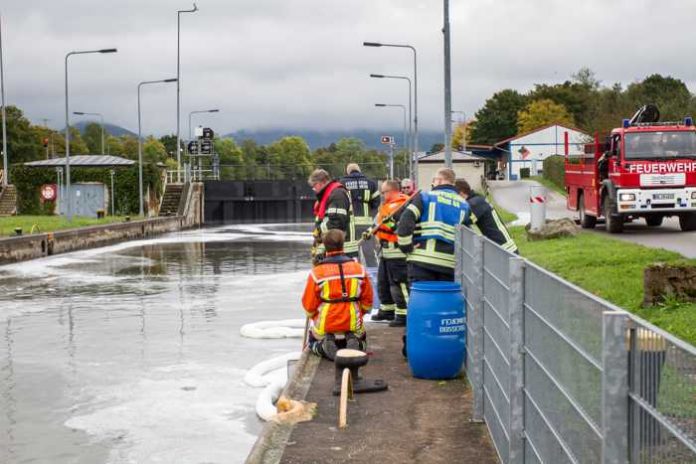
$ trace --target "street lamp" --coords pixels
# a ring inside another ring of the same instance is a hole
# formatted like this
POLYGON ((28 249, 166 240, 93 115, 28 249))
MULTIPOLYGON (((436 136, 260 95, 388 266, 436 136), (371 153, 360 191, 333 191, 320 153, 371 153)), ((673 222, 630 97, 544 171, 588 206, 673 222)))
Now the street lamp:
POLYGON ((188 128, 189 130, 189 140, 192 140, 192 115, 194 114, 213 113, 217 113, 221 110, 217 109, 212 109, 208 110, 203 110, 191 111, 189 114, 188 128))
POLYGON ((374 42, 363 42, 363 45, 367 47, 382 47, 403 48, 410 49, 413 53, 413 59, 414 69, 413 73, 414 85, 414 96, 413 129, 413 144, 412 169, 411 176, 415 183, 418 184, 418 148, 419 144, 418 135, 418 104, 417 53, 416 48, 407 44, 389 44, 374 42))
POLYGON ((141 88, 143 85, 178 82, 178 81, 175 77, 170 79, 148 81, 144 81, 138 84, 137 91, 138 113, 138 151, 139 173, 139 215, 144 216, 143 203, 143 172, 142 149, 141 111, 141 88))
POLYGON ((105 127, 103 115, 100 113, 77 112, 76 112, 73 112, 74 115, 91 116, 97 116, 100 118, 101 124, 101 154, 104 155, 105 153, 105 127))
POLYGON ((72 221, 72 205, 71 192, 70 169, 70 132, 68 78, 68 61, 70 56, 75 55, 103 53, 116 53, 118 49, 114 48, 109 49, 104 49, 84 51, 73 51, 66 54, 65 59, 65 143, 66 187, 67 202, 66 209, 66 214, 68 221, 72 221))
POLYGON ((181 149, 180 126, 180 78, 181 80, 180 71, 180 21, 182 13, 193 13, 199 10, 197 6, 194 2, 193 4, 193 8, 189 10, 178 10, 177 13, 177 77, 176 75, 177 83, 177 124, 176 122, 177 129, 176 133, 177 133, 176 149, 177 155, 177 182, 181 182, 181 149))
MULTIPOLYGON (((408 83, 408 88, 409 92, 408 96, 409 110, 409 120, 411 120, 411 115, 412 87, 410 78, 404 76, 400 76, 377 74, 370 74, 370 77, 375 78, 380 78, 397 79, 406 80, 408 83)), ((409 163, 410 177, 417 180, 417 174, 414 167, 413 161, 414 157, 414 153, 417 153, 417 141, 415 141, 410 145, 411 149, 411 153, 409 157, 409 163)), ((412 133, 410 123, 409 124, 409 133, 412 133)))
POLYGON ((444 10, 444 23, 442 31, 444 36, 444 100, 445 144, 445 163, 447 168, 452 168, 451 135, 452 128, 451 121, 451 73, 450 32, 449 9, 449 0, 443 0, 444 10))
POLYGON ((2 109, 1 108, 2 124, 2 142, 3 164, 3 169, 2 184, 5 188, 8 184, 8 163, 7 142, 6 119, 5 91, 4 86, 4 66, 3 59, 2 36, 2 18, 0 15, 0 90, 2 109))
MULTIPOLYGON (((379 108, 388 107, 397 107, 402 109, 404 118, 403 137, 404 142, 408 140, 410 145, 410 140, 406 138, 407 130, 407 122, 409 118, 407 117, 407 113, 405 105, 399 104, 392 104, 376 103, 374 107, 381 107, 379 108)), ((393 164, 391 168, 391 177, 393 177, 393 164)), ((393 159, 392 162, 393 163, 393 159)))

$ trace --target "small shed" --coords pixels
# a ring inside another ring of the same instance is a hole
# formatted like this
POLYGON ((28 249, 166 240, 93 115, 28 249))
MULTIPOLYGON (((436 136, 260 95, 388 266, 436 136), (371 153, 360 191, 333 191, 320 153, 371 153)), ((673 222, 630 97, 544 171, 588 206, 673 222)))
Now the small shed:
POLYGON ((503 173, 506 180, 519 180, 521 176, 521 171, 524 167, 529 170, 530 175, 540 175, 543 170, 543 160, 550 156, 566 154, 565 138, 568 133, 568 149, 570 153, 583 152, 583 144, 591 142, 593 137, 578 129, 560 124, 551 124, 527 133, 521 134, 498 142, 494 146, 503 152, 499 164, 499 168, 503 173))
MULTIPOLYGON (((97 217, 100 211, 104 212, 115 208, 111 198, 109 186, 99 182, 72 183, 71 192, 73 213, 77 216, 92 217, 97 217)), ((135 161, 116 156, 106 155, 76 155, 70 157, 70 168, 108 168, 129 167, 135 164, 135 161)), ((67 206, 65 199, 64 172, 66 165, 66 157, 23 163, 25 166, 36 168, 52 168, 57 170, 56 200, 57 212, 62 215, 66 214, 67 206)))
MULTIPOLYGON (((480 190, 481 186, 481 180, 485 172, 485 158, 475 155, 470 152, 452 151, 452 160, 453 168, 458 178, 463 178, 467 180, 473 189, 480 190)), ((418 163, 418 173, 419 187, 428 190, 432 179, 439 168, 445 167, 445 155, 444 151, 434 153, 425 155, 420 157, 418 163)))

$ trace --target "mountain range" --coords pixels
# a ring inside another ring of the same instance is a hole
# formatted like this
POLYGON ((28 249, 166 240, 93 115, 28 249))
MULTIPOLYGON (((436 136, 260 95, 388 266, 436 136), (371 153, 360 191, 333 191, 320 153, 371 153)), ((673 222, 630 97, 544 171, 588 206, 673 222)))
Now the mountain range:
MULTIPOLYGON (((222 137, 232 137, 239 143, 245 140, 253 140, 260 145, 267 145, 286 136, 299 136, 303 138, 312 150, 323 147, 327 147, 332 143, 336 142, 342 138, 356 138, 362 140, 366 147, 372 149, 381 149, 385 148, 380 142, 380 137, 386 135, 394 136, 398 147, 402 145, 402 131, 380 131, 372 129, 338 130, 327 130, 323 131, 308 129, 263 129, 261 130, 240 130, 222 135, 222 137)), ((433 145, 443 141, 443 133, 438 131, 426 130, 419 132, 419 151, 429 151, 433 145)), ((137 136, 134 132, 117 125, 105 122, 105 128, 108 133, 117 137, 122 135, 137 136)), ((87 125, 96 121, 82 120, 72 125, 83 133, 87 125)))
MULTIPOLYGON (((106 132, 111 135, 117 137, 124 135, 132 136, 133 137, 137 137, 137 134, 127 129, 117 125, 106 122, 104 124, 106 132)), ((93 123, 102 124, 98 121, 82 120, 72 124, 72 126, 78 129, 82 133, 84 133, 86 126, 93 123)))

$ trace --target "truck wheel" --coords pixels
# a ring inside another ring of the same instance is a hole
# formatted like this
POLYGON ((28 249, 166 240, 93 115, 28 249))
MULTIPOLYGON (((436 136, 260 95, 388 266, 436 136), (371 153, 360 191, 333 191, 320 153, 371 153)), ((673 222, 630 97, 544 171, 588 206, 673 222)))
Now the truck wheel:
POLYGON ((696 230, 696 213, 693 212, 689 213, 684 213, 679 216, 680 227, 682 231, 692 231, 696 230))
POLYGON ((663 221, 663 216, 652 215, 650 216, 646 216, 645 219, 648 226, 652 227, 656 227, 661 225, 663 221))
POLYGON ((578 198, 578 208, 580 224, 582 228, 587 229, 591 229, 595 227, 597 220, 596 216, 587 215, 584 202, 584 195, 580 194, 578 198))
POLYGON ((616 209, 615 203, 611 200, 608 195, 603 198, 603 213, 605 217, 605 228, 608 233, 622 233, 624 224, 623 217, 615 213, 616 209))

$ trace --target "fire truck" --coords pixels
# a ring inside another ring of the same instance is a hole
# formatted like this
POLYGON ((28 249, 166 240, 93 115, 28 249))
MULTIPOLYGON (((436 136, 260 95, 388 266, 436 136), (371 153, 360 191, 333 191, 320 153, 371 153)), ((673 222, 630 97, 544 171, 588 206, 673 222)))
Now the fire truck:
POLYGON ((606 230, 610 233, 622 233, 625 223, 644 217, 648 226, 660 226, 665 217, 678 216, 681 231, 696 231, 696 128, 690 116, 679 122, 659 122, 659 111, 655 105, 647 105, 639 109, 631 119, 624 119, 621 127, 612 130, 609 136, 600 143, 600 137, 595 135, 595 142, 584 146, 584 154, 569 154, 566 140, 565 177, 568 209, 578 212, 580 225, 584 228, 594 228, 599 218, 604 218, 606 230))

